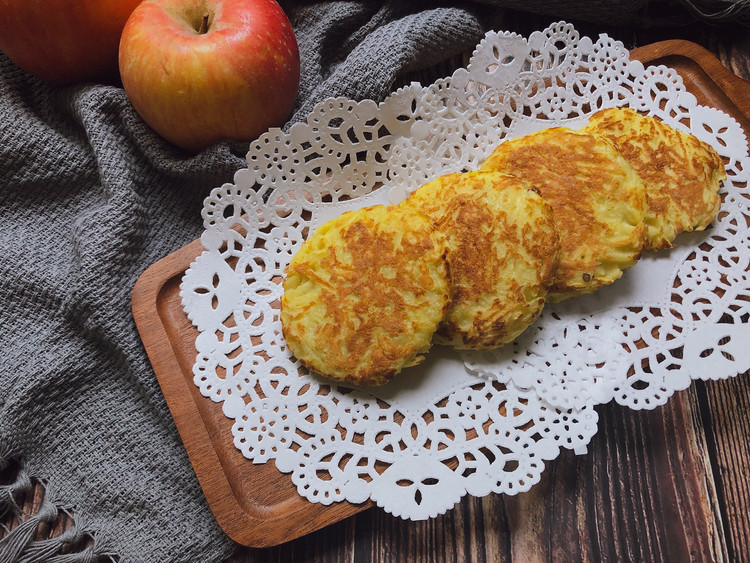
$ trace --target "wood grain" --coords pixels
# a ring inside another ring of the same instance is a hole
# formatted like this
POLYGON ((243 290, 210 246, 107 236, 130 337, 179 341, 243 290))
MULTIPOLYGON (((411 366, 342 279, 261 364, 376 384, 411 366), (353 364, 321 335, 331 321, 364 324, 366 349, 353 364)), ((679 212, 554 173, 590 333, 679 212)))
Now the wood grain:
POLYGON ((192 368, 196 354, 195 342, 198 332, 184 314, 179 294, 179 284, 186 269, 203 249, 199 239, 152 265, 140 278, 134 288, 132 300, 133 315, 144 345, 198 479, 210 506, 223 530, 238 543, 259 547, 280 544, 319 529, 368 508, 372 504, 354 505, 344 502, 328 507, 307 502, 299 496, 289 476, 278 472, 272 463, 255 465, 247 461, 234 445, 229 421, 222 412, 221 405, 204 398, 193 382, 192 368))
MULTIPOLYGON (((666 404, 651 411, 633 411, 611 403, 597 408, 601 422, 585 456, 566 452, 549 464, 540 482, 528 492, 511 497, 491 495, 480 499, 465 497, 453 511, 428 522, 402 522, 374 508, 288 544, 264 550, 239 547, 230 562, 305 561, 309 553, 320 554, 322 561, 591 561, 750 561, 750 373, 724 381, 695 382, 688 390, 676 393, 666 404)), ((749 115, 750 95, 736 96, 731 74, 750 79, 750 32, 720 33, 695 28, 682 32, 682 38, 697 41, 718 58, 719 65, 703 61, 718 80, 728 82, 729 95, 721 103, 739 106, 749 115)), ((630 48, 664 38, 652 30, 633 32, 630 48)), ((451 71, 437 75, 426 73, 422 83, 431 82, 451 71)), ((529 23, 532 31, 547 24, 538 21, 529 23)), ((403 84, 419 78, 418 74, 405 75, 403 84)), ((464 65, 465 58, 447 63, 464 65)), ((516 29, 522 34, 525 23, 516 29)), ((692 53, 703 51, 690 46, 692 53)))
POLYGON ((750 561, 750 377, 746 376, 728 380, 695 384, 696 399, 701 407, 708 456, 711 461, 711 474, 717 490, 716 506, 722 518, 723 530, 727 545, 727 559, 733 561, 750 561))

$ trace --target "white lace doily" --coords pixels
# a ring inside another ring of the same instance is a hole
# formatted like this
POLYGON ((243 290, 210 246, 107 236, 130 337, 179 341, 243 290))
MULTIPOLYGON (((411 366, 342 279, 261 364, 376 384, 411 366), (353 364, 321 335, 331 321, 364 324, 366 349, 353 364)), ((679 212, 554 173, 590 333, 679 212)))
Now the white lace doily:
POLYGON ((237 173, 234 182, 213 190, 204 205, 203 251, 183 277, 181 296, 185 311, 199 331, 193 380, 205 397, 222 404, 238 449, 253 463, 274 462, 279 470, 289 474, 304 499, 325 504, 346 500, 357 504, 370 498, 393 515, 413 519, 431 518, 451 508, 464 494, 513 493, 526 490, 539 480, 545 464, 566 448, 582 454, 598 426, 594 405, 614 400, 629 408, 654 408, 695 379, 727 378, 750 369, 750 347, 746 345, 750 312, 750 219, 748 185, 750 170, 747 140, 738 122, 720 111, 698 105, 673 69, 631 61, 624 46, 603 34, 597 41, 581 36, 569 24, 559 23, 526 39, 511 33, 489 33, 477 48, 468 67, 425 88, 415 83, 380 103, 330 99, 288 132, 270 131, 253 144, 248 154, 248 168, 237 173), (675 249, 648 254, 619 281, 590 295, 547 307, 539 320, 511 345, 491 352, 462 353, 435 347, 424 364, 407 370, 383 388, 347 389, 306 373, 285 348, 278 312, 284 268, 305 238, 319 225, 343 211, 375 203, 396 202, 425 181, 447 172, 475 169, 501 140, 558 124, 578 127, 596 108, 626 105, 659 118, 712 144, 725 159, 728 178, 722 188, 723 205, 716 221, 707 232, 679 235, 675 249))

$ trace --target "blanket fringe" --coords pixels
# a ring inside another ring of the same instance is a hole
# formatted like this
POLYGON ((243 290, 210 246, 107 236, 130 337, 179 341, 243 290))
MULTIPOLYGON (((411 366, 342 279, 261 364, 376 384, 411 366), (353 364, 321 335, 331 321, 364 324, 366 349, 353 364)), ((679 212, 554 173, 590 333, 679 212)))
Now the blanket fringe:
POLYGON ((51 489, 42 481, 31 476, 22 459, 13 456, 7 447, 0 443, 0 563, 113 563, 119 559, 109 548, 107 544, 64 505, 55 501, 51 489), (25 507, 24 500, 38 488, 43 490, 41 504, 31 512, 25 507), (60 532, 55 525, 61 516, 69 516, 73 524, 60 532))

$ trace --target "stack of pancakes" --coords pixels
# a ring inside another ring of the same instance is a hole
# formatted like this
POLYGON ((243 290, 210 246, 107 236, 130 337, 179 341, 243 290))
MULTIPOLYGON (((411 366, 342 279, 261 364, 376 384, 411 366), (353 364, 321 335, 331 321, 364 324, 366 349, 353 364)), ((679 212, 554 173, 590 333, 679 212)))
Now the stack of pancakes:
POLYGON ((618 279, 625 269, 635 264, 644 250, 668 249, 679 232, 705 229, 715 217, 720 206, 719 187, 725 176, 724 163, 712 147, 653 118, 628 109, 605 109, 594 114, 584 129, 552 128, 504 142, 497 147, 478 171, 445 175, 418 188, 401 205, 369 207, 344 214, 320 227, 304 244, 289 264, 281 304, 281 321, 288 348, 307 368, 335 380, 362 385, 383 385, 404 368, 420 363, 434 342, 460 349, 491 349, 512 341, 537 318, 546 302, 554 302, 593 291, 618 279))

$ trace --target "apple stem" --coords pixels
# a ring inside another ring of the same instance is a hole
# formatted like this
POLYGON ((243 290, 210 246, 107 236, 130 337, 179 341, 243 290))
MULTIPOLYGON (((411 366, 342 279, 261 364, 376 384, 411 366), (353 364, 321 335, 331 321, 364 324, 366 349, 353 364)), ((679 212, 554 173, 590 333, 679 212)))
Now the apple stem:
POLYGON ((198 34, 204 34, 208 32, 209 14, 207 13, 206 12, 203 16, 200 27, 198 31, 198 34))

